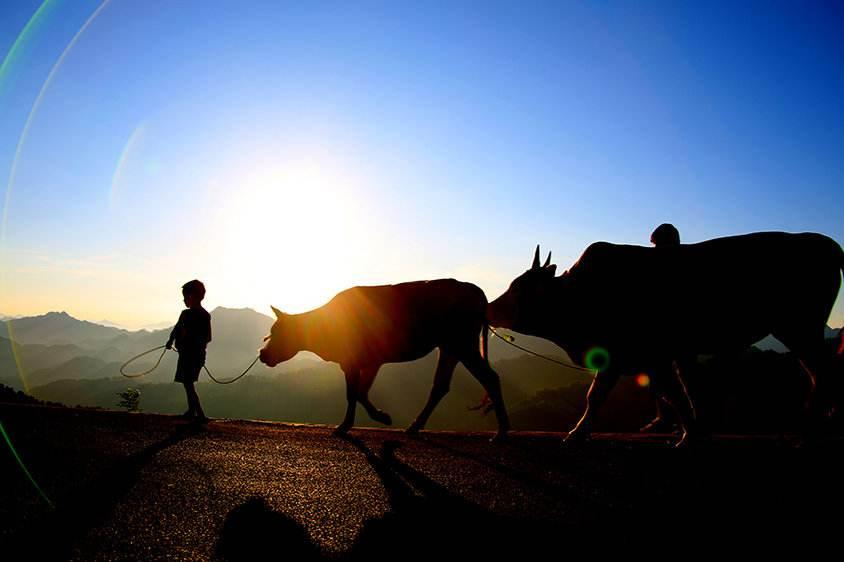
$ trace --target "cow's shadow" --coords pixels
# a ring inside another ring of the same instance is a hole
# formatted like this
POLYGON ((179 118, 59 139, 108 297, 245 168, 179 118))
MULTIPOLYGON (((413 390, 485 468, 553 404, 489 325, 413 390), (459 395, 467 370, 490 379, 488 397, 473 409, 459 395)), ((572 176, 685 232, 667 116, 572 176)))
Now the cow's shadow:
POLYGON ((384 516, 366 521, 358 538, 348 555, 350 559, 400 558, 409 555, 419 558, 437 559, 445 555, 476 558, 492 556, 495 560, 516 546, 522 555, 541 545, 550 535, 546 524, 526 518, 518 520, 498 515, 453 492, 397 458, 395 454, 401 443, 395 441, 384 441, 377 456, 361 441, 353 437, 347 437, 348 442, 361 451, 380 479, 388 496, 390 509, 384 516))
MULTIPOLYGON (((345 440, 361 452, 380 479, 388 498, 389 510, 385 515, 367 520, 352 547, 340 559, 396 560, 409 557, 416 559, 439 559, 445 555, 476 558, 491 557, 498 560, 504 555, 539 553, 550 541, 560 539, 560 530, 552 531, 548 524, 528 519, 515 519, 499 516, 451 491, 397 458, 395 453, 401 444, 396 441, 385 441, 377 455, 357 437, 345 436, 345 440)), ((339 559, 335 556, 326 556, 311 539, 304 528, 287 515, 274 510, 261 498, 255 497, 230 511, 225 519, 217 545, 217 554, 226 560, 252 560, 266 558, 267 554, 298 560, 339 559)))

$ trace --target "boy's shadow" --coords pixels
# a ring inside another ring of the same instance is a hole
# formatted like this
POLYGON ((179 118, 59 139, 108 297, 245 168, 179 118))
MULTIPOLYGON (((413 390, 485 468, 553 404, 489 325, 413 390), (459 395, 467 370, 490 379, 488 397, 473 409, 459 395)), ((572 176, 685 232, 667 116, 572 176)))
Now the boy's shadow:
POLYGON ((254 497, 229 512, 224 522, 216 548, 217 554, 226 560, 245 561, 267 559, 286 559, 300 561, 309 561, 323 559, 319 547, 312 542, 305 529, 298 523, 286 515, 273 510, 262 497, 254 497))

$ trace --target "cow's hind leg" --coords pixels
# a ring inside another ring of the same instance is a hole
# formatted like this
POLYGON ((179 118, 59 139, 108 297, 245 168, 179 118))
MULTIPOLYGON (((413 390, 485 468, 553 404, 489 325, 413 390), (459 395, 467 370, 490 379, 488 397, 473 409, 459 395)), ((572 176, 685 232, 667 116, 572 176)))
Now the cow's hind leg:
POLYGON ((360 370, 356 367, 342 366, 346 380, 347 400, 347 410, 343 422, 336 428, 335 433, 342 435, 346 434, 353 425, 355 416, 355 411, 357 403, 357 389, 360 376, 360 370))
POLYGON ((501 440, 505 438, 510 427, 509 418, 504 403, 499 376, 491 367, 486 359, 481 356, 479 351, 474 344, 470 348, 460 359, 469 371, 483 386, 492 401, 498 423, 498 432, 493 440, 501 440))
POLYGON ((360 370, 357 391, 357 400, 366 410, 371 419, 386 425, 392 425, 392 419, 389 414, 375 407, 370 401, 368 397, 368 393, 373 383, 378 371, 379 367, 368 367, 360 370))
POLYGON ((653 392, 652 397, 654 398, 655 412, 655 418, 638 430, 642 433, 658 433, 671 432, 673 429, 673 424, 669 419, 669 415, 666 408, 666 403, 662 397, 653 392))
MULTIPOLYGON (((645 433, 675 433, 681 428, 674 422, 675 416, 672 405, 665 396, 665 389, 660 387, 660 382, 659 377, 652 377, 650 381, 649 389, 655 403, 656 417, 638 431, 645 433)), ((679 362, 673 362, 673 370, 679 372, 683 364, 689 364, 686 362, 679 362)))
POLYGON ((606 399, 609 392, 616 383, 619 377, 619 373, 614 368, 610 368, 604 371, 599 371, 595 376, 587 394, 587 406, 581 418, 576 425, 569 433, 566 439, 567 442, 577 442, 587 440, 590 436, 593 423, 596 413, 606 399))
POLYGON ((652 376, 655 389, 663 396, 665 400, 675 411, 682 427, 682 436, 676 446, 683 446, 698 439, 698 432, 694 407, 679 373, 670 364, 666 363, 653 371, 652 376))
POLYGON ((456 357, 440 349, 439 356, 431 392, 426 404, 413 423, 408 427, 406 431, 411 434, 415 434, 424 428, 430 416, 437 405, 444 396, 448 393, 453 375, 454 369, 458 361, 456 357))
POLYGON ((834 412, 839 398, 834 387, 834 355, 831 349, 827 349, 823 336, 822 328, 813 329, 776 331, 772 334, 790 349, 799 360, 802 368, 809 378, 810 385, 805 404, 807 412, 806 425, 803 430, 807 433, 813 433, 819 430, 824 418, 834 412))

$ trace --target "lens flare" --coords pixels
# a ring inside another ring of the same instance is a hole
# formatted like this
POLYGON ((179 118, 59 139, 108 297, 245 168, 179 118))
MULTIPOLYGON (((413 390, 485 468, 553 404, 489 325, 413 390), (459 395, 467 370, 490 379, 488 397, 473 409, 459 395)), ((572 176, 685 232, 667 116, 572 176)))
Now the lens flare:
POLYGON ((595 346, 587 351, 584 358, 584 363, 586 367, 593 371, 602 372, 608 368, 610 363, 610 355, 607 350, 599 346, 595 346))
MULTIPOLYGON (((5 236, 11 193, 16 175, 21 152, 30 128, 43 100, 45 94, 58 70, 73 47, 84 32, 108 4, 111 0, 104 0, 84 23, 67 45, 48 74, 33 104, 18 140, 7 181, 2 214, 0 221, 0 243, 4 240, 5 236)), ((36 18, 42 18, 42 12, 40 8, 30 21, 30 23, 36 18)), ((25 31, 30 24, 26 24, 25 31)), ((48 0, 45 5, 51 2, 48 0)))
POLYGON ((117 163, 112 179, 111 188, 109 194, 109 206, 113 207, 116 202, 119 195, 121 186, 124 182, 127 162, 132 153, 142 144, 145 132, 145 125, 142 121, 132 132, 122 150, 117 163))
POLYGON ((54 505, 37 483, 23 462, 13 445, 10 438, 1 422, 0 425, 0 430, 6 443, 21 469, 39 494, 52 509, 54 505))
POLYGON ((1 96, 10 84, 10 77, 21 58, 26 47, 32 43, 32 37, 34 37, 38 30, 44 23, 57 4, 54 0, 45 0, 28 21, 19 34, 0 65, 0 94, 1 96))
POLYGON ((637 385, 642 388, 648 388, 650 385, 650 376, 645 373, 641 373, 636 376, 635 380, 637 385))

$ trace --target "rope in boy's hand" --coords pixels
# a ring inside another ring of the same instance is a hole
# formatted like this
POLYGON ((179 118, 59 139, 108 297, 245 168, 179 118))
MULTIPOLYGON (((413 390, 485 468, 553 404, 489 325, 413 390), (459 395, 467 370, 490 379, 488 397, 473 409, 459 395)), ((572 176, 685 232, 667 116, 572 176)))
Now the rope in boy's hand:
MULTIPOLYGON (((135 378, 143 376, 155 370, 159 365, 166 351, 173 348, 168 345, 162 345, 148 350, 129 359, 120 368, 120 374, 127 378, 135 378), (159 349, 163 349, 161 354, 153 367, 145 371, 137 373, 126 373, 125 369, 129 364, 138 359, 159 349)), ((220 384, 230 384, 245 376, 258 360, 258 355, 249 366, 239 375, 227 381, 222 381, 215 378, 204 364, 203 367, 213 382, 220 384)))
POLYGON ((135 378, 143 376, 151 372, 157 368, 167 350, 171 348, 166 345, 162 345, 149 350, 135 356, 131 358, 122 365, 120 366, 120 374, 127 378, 135 378), (126 373, 124 369, 131 363, 137 359, 158 350, 163 349, 161 354, 153 367, 145 371, 138 373, 126 373))

